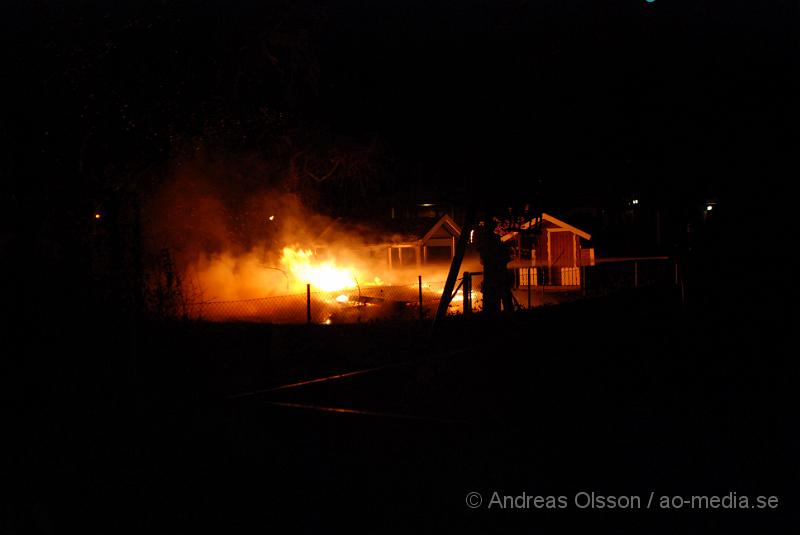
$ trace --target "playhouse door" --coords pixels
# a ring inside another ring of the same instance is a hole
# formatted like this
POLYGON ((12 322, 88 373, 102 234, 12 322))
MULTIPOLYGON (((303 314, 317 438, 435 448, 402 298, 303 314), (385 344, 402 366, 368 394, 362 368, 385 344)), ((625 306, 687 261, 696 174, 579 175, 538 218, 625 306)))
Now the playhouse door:
POLYGON ((572 232, 564 231, 550 232, 550 254, 553 280, 553 284, 558 285, 576 285, 580 283, 576 279, 577 263, 575 255, 575 236, 572 232))

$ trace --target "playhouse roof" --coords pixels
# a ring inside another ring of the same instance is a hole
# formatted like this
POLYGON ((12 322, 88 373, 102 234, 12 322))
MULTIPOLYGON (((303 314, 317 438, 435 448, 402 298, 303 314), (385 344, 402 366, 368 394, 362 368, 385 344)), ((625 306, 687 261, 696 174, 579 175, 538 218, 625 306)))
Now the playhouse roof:
MULTIPOLYGON (((591 235, 547 213, 542 213, 542 221, 547 222, 554 226, 570 231, 582 238, 589 240, 591 239, 591 235)), ((530 228, 535 221, 531 220, 520 225, 520 228, 525 229, 530 228)), ((514 231, 505 235, 501 238, 504 242, 510 239, 518 232, 514 231)))
POLYGON ((366 245, 376 245, 402 243, 415 243, 421 241, 426 241, 436 234, 441 228, 445 228, 449 233, 456 237, 460 235, 461 229, 449 215, 445 214, 437 218, 403 218, 378 220, 367 223, 340 218, 331 222, 318 237, 316 241, 322 243, 336 240, 337 235, 348 236, 358 235, 366 245))

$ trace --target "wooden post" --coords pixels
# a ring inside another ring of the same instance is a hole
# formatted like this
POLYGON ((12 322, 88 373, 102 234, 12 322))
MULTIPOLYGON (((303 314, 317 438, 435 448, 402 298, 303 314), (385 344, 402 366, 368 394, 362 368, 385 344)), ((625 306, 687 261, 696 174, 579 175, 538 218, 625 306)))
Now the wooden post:
POLYGON ((307 315, 307 324, 311 324, 311 300, 310 283, 307 283, 307 311, 306 309, 307 315))
POLYGON ((459 270, 461 266, 466 249, 470 231, 475 227, 476 211, 474 204, 470 204, 468 208, 464 223, 457 244, 455 254, 452 260, 448 275, 437 310, 436 314, 433 319, 428 338, 433 339, 437 328, 437 323, 443 320, 446 316, 459 270))
POLYGON ((472 312, 472 306, 471 297, 472 289, 471 272, 464 272, 463 279, 462 291, 463 299, 463 311, 464 315, 470 315, 472 312))
POLYGON ((586 297, 588 293, 588 288, 586 278, 586 266, 582 265, 580 268, 581 280, 580 279, 582 289, 582 293, 584 297, 586 297))
POLYGON ((420 275, 418 276, 419 296, 419 317, 421 323, 424 319, 423 299, 422 292, 422 276, 420 275))
POLYGON ((531 307, 531 290, 532 280, 531 278, 532 274, 532 270, 530 266, 527 269, 527 281, 528 285, 527 292, 527 299, 528 309, 532 308, 531 307))

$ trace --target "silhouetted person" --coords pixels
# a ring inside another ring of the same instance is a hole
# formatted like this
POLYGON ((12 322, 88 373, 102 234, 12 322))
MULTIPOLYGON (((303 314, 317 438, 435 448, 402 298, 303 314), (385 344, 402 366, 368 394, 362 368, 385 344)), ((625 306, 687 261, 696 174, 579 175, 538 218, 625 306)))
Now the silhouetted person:
POLYGON ((483 311, 489 314, 498 314, 502 308, 505 312, 513 311, 513 301, 511 292, 512 278, 507 266, 511 258, 509 249, 493 231, 488 225, 482 225, 477 228, 476 245, 483 267, 483 281, 481 285, 481 290, 483 294, 483 311))

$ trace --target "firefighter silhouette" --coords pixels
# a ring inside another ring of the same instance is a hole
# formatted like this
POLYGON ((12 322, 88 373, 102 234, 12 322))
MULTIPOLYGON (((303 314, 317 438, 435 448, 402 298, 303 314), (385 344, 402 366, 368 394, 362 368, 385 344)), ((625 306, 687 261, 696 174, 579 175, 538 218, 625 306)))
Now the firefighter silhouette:
POLYGON ((501 240, 499 235, 494 232, 494 226, 482 223, 477 227, 475 243, 483 266, 483 280, 481 284, 481 289, 483 296, 483 312, 489 314, 498 314, 501 310, 501 305, 504 312, 510 312, 514 310, 513 304, 512 289, 513 280, 507 265, 511 259, 511 254, 509 248, 501 240))

